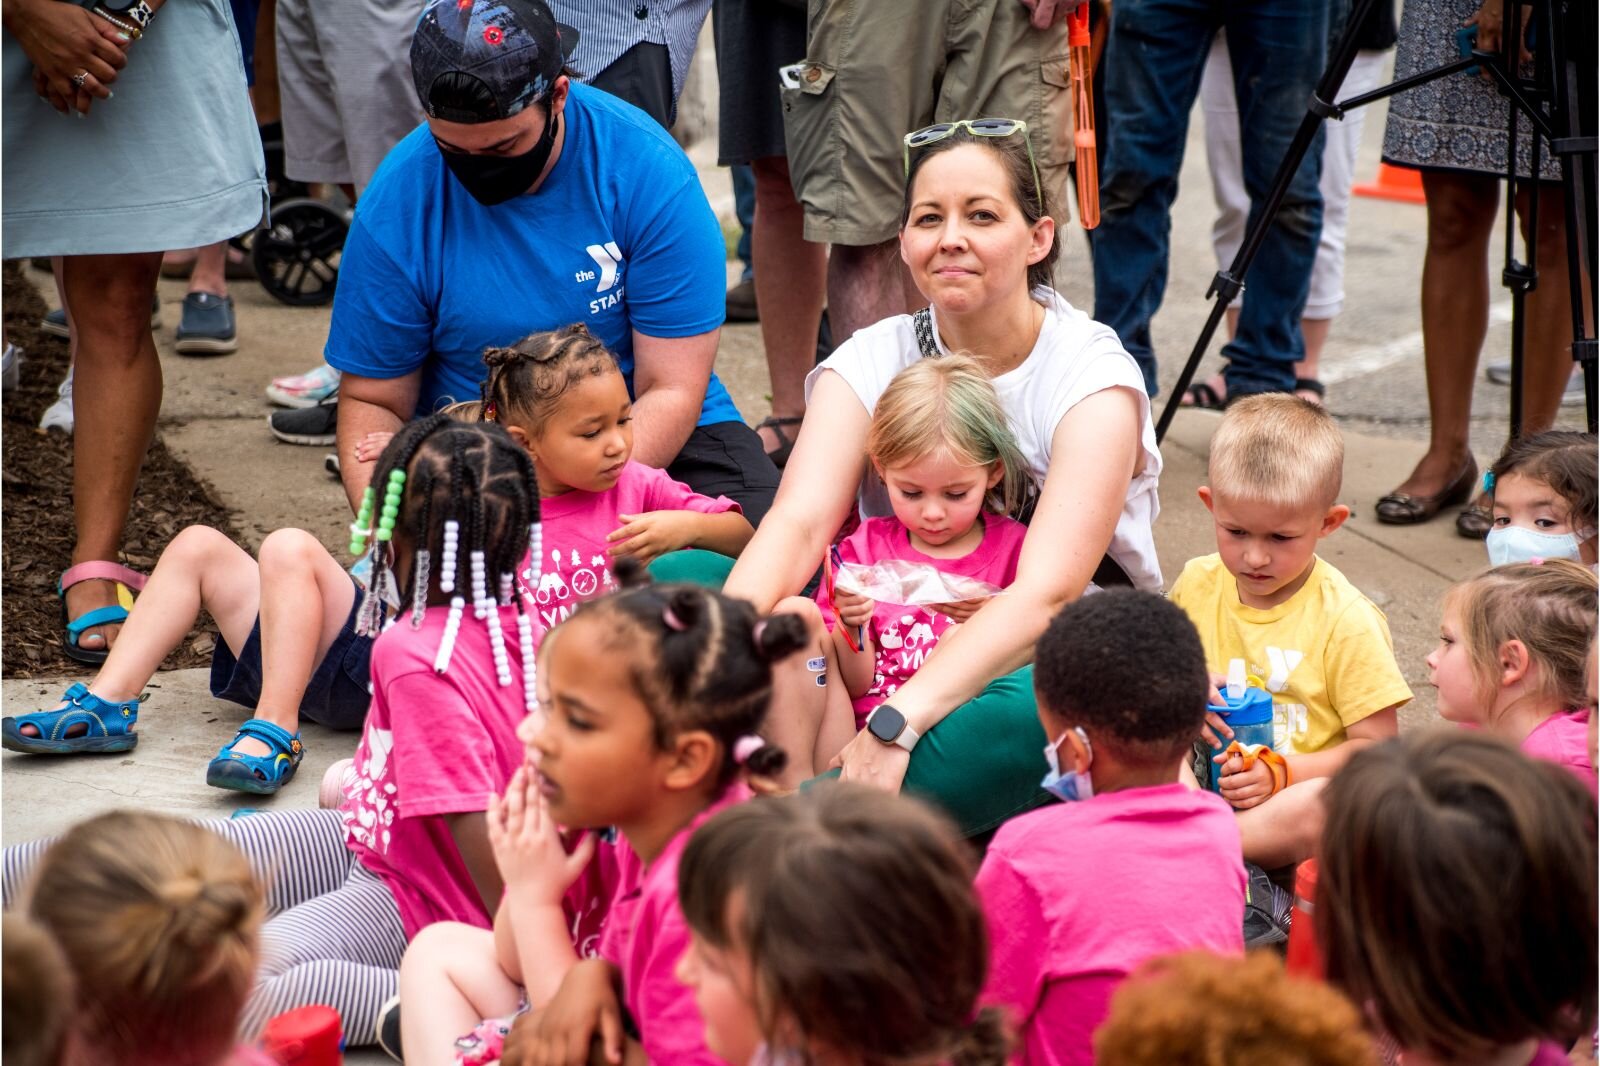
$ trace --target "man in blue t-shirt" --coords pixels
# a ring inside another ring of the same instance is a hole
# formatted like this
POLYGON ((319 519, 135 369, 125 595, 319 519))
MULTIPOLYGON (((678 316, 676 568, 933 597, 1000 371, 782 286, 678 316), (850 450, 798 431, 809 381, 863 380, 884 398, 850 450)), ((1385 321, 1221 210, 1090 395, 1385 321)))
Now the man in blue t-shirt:
POLYGON ((389 153, 360 201, 344 249, 325 357, 343 373, 338 413, 338 443, 344 484, 353 506, 370 480, 372 463, 356 460, 355 446, 368 432, 387 431, 453 401, 479 398, 485 347, 509 345, 529 334, 581 321, 616 354, 634 396, 635 460, 661 468, 703 494, 729 496, 755 524, 771 505, 778 474, 712 370, 725 306, 724 240, 691 164, 670 137, 643 112, 600 91, 570 82, 565 62, 577 34, 557 24, 542 0, 435 0, 423 13, 410 45, 413 77, 427 120, 389 153))

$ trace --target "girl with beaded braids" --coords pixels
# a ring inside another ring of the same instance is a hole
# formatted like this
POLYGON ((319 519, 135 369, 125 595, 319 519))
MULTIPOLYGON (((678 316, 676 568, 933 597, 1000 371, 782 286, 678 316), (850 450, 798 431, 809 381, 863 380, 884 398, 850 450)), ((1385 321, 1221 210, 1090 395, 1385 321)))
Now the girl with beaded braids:
POLYGON ((402 971, 401 1023, 406 1061, 414 1066, 448 1066, 464 1050, 463 1061, 546 1062, 530 1055, 533 1045, 570 1049, 574 1062, 585 1062, 592 1037, 601 1036, 612 1062, 622 1061, 621 1007, 624 1003, 641 1036, 627 1053, 660 1064, 720 1063, 705 1047, 704 1028, 692 995, 672 974, 689 941, 677 900, 676 863, 692 832, 715 813, 751 797, 750 783, 765 784, 783 767, 784 753, 759 737, 772 693, 774 664, 796 654, 807 642, 806 626, 797 615, 778 614, 763 623, 748 604, 691 584, 632 587, 642 568, 629 559, 618 565, 624 591, 586 604, 547 636, 540 650, 541 713, 519 726, 527 760, 490 814, 491 838, 507 890, 493 936, 450 925, 433 926, 414 941, 402 971), (614 888, 595 958, 579 958, 560 904, 596 850, 586 839, 569 852, 562 831, 616 827, 614 888), (493 1021, 455 1045, 481 1019, 515 1014, 523 1003, 532 1008, 511 1026, 493 1021))
MULTIPOLYGON (((487 929, 503 888, 491 848, 485 809, 524 760, 517 730, 533 702, 532 625, 511 575, 538 538, 538 495, 529 456, 501 428, 434 417, 407 425, 393 438, 376 467, 374 500, 354 529, 355 547, 373 549, 372 596, 355 607, 363 628, 377 631, 371 654, 372 705, 356 752, 343 809, 270 811, 209 825, 248 855, 267 887, 268 919, 262 931, 261 964, 241 1021, 243 1036, 251 1037, 268 1017, 315 1002, 336 1008, 352 1045, 371 1041, 380 1007, 397 992, 399 964, 408 938, 429 923, 446 920, 487 929)), ((36 843, 5 851, 7 897, 43 848, 36 843)))
MULTIPOLYGON (((545 534, 542 557, 532 561, 543 573, 526 579, 543 627, 555 626, 581 602, 616 589, 609 565, 624 554, 646 563, 667 552, 691 547, 736 557, 754 532, 734 500, 702 496, 664 471, 633 461, 632 400, 615 356, 581 323, 530 335, 508 347, 488 347, 483 356, 487 371, 477 417, 502 426, 532 457, 540 488, 545 534)), ((372 434, 357 446, 357 458, 370 460, 387 441, 386 434, 372 434)))

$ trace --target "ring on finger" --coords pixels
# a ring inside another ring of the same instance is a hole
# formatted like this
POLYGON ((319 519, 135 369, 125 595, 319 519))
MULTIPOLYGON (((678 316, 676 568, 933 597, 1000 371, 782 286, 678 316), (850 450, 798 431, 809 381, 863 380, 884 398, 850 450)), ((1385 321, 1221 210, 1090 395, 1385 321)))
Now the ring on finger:
POLYGON ((70 80, 75 89, 82 90, 89 75, 86 69, 77 74, 71 76, 70 80))

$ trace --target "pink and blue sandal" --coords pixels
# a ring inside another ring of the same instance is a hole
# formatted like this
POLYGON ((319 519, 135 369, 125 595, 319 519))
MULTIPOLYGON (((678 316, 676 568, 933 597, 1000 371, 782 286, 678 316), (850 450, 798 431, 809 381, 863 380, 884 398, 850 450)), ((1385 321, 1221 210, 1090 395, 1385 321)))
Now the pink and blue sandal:
POLYGON ((304 748, 298 733, 292 734, 272 722, 252 717, 243 723, 233 739, 220 749, 218 754, 207 766, 206 783, 215 787, 257 794, 273 794, 293 777, 304 754, 304 748), (272 750, 263 756, 245 754, 232 750, 246 736, 261 740, 272 750))
POLYGON ((139 742, 135 730, 140 699, 119 702, 104 700, 90 692, 85 684, 79 682, 67 689, 57 710, 0 718, 0 745, 9 750, 33 754, 113 753, 131 751, 139 742), (74 725, 84 725, 85 731, 77 736, 67 736, 74 725), (38 735, 29 736, 22 733, 23 726, 34 726, 38 735))
POLYGON ((76 661, 93 665, 103 663, 109 655, 109 648, 92 649, 83 647, 79 641, 84 631, 99 626, 124 623, 132 606, 135 592, 142 590, 147 580, 146 576, 114 562, 99 560, 79 564, 66 570, 58 581, 58 594, 61 598, 63 623, 66 635, 64 650, 67 656, 76 661), (117 585, 117 603, 89 611, 74 619, 69 618, 65 598, 66 589, 87 580, 110 580, 117 585))

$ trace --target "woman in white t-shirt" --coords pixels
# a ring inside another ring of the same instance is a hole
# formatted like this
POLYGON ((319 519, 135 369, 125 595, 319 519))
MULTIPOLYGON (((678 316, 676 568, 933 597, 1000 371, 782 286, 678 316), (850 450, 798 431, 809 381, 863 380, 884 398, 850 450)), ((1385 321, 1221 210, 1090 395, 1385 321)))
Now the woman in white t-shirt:
POLYGON ((856 333, 808 378, 806 418, 773 506, 726 581, 725 592, 749 599, 763 610, 803 588, 857 501, 865 515, 890 513, 884 487, 869 475, 863 453, 876 399, 898 371, 921 357, 960 350, 972 353, 993 379, 1038 491, 1015 583, 1006 593, 978 605, 952 605, 949 614, 966 623, 945 638, 936 653, 839 755, 843 776, 894 790, 903 784, 937 799, 970 834, 984 831, 1044 798, 1036 785, 1046 769, 1028 670, 1036 640, 1060 607, 1082 595, 1093 578, 1159 591, 1161 579, 1152 538, 1159 459, 1141 374, 1112 331, 1073 308, 1049 286, 1057 251, 1054 222, 1040 192, 1025 133, 985 120, 977 137, 964 125, 933 127, 914 136, 901 235, 901 254, 931 310, 887 319, 856 333))

